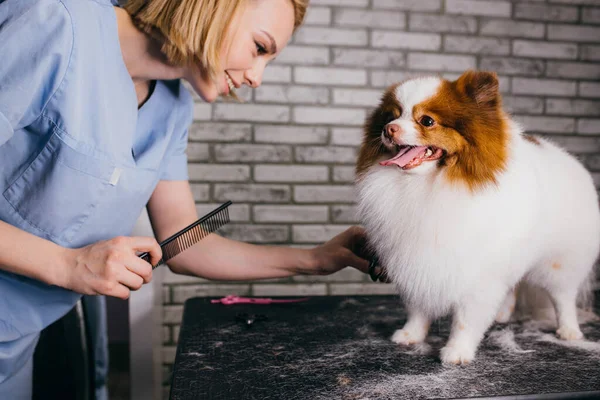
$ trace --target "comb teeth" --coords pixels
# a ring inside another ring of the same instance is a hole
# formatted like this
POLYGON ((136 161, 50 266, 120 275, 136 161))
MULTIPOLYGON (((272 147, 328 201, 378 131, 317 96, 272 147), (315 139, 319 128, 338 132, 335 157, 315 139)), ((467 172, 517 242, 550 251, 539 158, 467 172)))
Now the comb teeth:
POLYGON ((170 243, 166 244, 163 250, 163 261, 166 261, 182 252, 197 243, 209 234, 217 230, 230 221, 228 207, 211 216, 197 225, 192 227, 187 231, 183 233, 170 243))
MULTIPOLYGON (((157 267, 197 243, 209 234, 217 230, 230 221, 229 211, 228 207, 233 203, 228 201, 190 225, 165 240, 160 244, 163 254, 162 258, 157 265, 153 266, 153 269, 157 267)), ((150 257, 147 252, 139 256, 149 262, 150 257)))

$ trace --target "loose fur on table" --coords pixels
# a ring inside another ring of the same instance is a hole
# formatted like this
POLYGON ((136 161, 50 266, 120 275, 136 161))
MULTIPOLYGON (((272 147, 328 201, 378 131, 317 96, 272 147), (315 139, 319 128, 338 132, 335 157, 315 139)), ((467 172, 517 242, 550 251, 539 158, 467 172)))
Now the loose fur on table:
POLYGON ((409 317, 404 327, 393 334, 392 341, 401 345, 412 345, 424 342, 432 320, 451 314, 453 319, 451 336, 440 354, 443 363, 460 364, 472 361, 482 337, 493 321, 508 322, 515 308, 533 316, 539 308, 539 301, 549 295, 550 301, 542 301, 545 310, 550 303, 556 311, 558 338, 577 341, 583 337, 577 321, 576 301, 590 292, 594 265, 600 248, 600 215, 596 190, 590 173, 572 156, 546 139, 529 136, 503 109, 496 74, 487 72, 468 71, 454 81, 433 77, 416 78, 390 86, 365 124, 365 133, 357 165, 358 214, 367 231, 371 244, 408 308, 409 317))
POLYGON ((600 321, 582 314, 580 321, 586 340, 568 341, 557 339, 554 334, 554 321, 516 321, 494 325, 481 342, 477 357, 473 362, 458 368, 439 363, 439 352, 451 332, 450 318, 446 317, 433 322, 428 337, 421 344, 409 347, 399 346, 389 340, 390 335, 407 317, 404 307, 396 296, 360 296, 355 298, 330 298, 289 306, 240 306, 235 309, 205 303, 191 310, 199 317, 190 320, 181 332, 177 368, 171 394, 172 400, 230 398, 240 400, 406 400, 549 393, 600 390, 600 321), (269 318, 248 329, 233 318, 239 311, 264 314, 269 318))

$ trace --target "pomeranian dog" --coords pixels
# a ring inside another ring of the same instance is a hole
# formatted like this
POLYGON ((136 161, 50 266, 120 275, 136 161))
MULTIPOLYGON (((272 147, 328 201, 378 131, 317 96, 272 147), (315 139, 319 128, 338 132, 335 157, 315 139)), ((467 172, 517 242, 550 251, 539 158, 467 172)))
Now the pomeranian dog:
POLYGON ((558 336, 566 341, 583 338, 577 319, 577 300, 588 292, 600 246, 600 213, 597 195, 591 175, 575 158, 547 140, 526 134, 503 109, 496 73, 468 70, 454 82, 435 77, 416 78, 388 87, 378 106, 366 120, 364 138, 356 167, 357 208, 359 217, 366 229, 370 243, 391 281, 396 285, 408 312, 408 318, 404 326, 393 334, 392 341, 405 345, 424 342, 433 319, 452 314, 451 335, 439 355, 445 364, 463 364, 473 360, 479 343, 495 318, 506 323, 515 306, 515 287, 521 282, 540 288, 549 296, 555 311, 558 336))

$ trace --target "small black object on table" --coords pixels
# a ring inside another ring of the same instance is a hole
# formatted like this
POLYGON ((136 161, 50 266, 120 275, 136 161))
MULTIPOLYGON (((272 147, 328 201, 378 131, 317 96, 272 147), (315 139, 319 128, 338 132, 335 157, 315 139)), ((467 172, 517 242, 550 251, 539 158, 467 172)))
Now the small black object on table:
MULTIPOLYGON (((313 400, 466 398, 485 397, 519 399, 584 399, 600 398, 600 322, 594 321, 581 326, 588 343, 584 346, 567 344, 554 338, 554 328, 515 323, 494 325, 481 343, 476 359, 470 365, 449 367, 441 365, 438 355, 449 334, 450 320, 446 318, 433 324, 426 344, 406 349, 392 343, 389 337, 405 322, 406 314, 397 296, 326 296, 311 298, 304 302, 283 304, 211 304, 209 298, 195 298, 188 300, 185 304, 170 392, 170 399, 260 399, 313 400)), ((596 293, 596 313, 600 308, 600 293, 596 293)))

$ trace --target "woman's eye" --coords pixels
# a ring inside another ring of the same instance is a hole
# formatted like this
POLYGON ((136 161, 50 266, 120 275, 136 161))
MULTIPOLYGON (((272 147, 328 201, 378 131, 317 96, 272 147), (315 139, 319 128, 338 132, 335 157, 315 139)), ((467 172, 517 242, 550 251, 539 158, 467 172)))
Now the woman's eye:
POLYGON ((426 127, 430 127, 434 125, 435 123, 435 122, 431 117, 427 116, 423 116, 420 120, 421 125, 425 126, 426 127))
POLYGON ((257 52, 259 55, 263 55, 267 53, 267 52, 264 46, 257 42, 255 42, 257 52))

